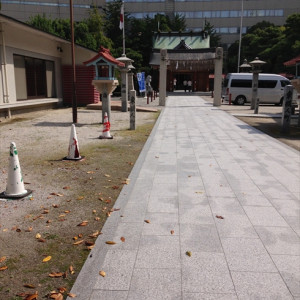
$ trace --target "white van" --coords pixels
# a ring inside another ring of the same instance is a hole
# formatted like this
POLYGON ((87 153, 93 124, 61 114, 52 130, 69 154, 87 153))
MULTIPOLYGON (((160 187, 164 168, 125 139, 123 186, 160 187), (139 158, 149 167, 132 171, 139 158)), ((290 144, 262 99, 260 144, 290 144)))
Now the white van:
MULTIPOLYGON (((244 105, 246 103, 251 103, 252 93, 252 81, 253 73, 228 73, 224 81, 223 88, 224 101, 229 101, 230 94, 232 103, 240 105, 244 105)), ((289 80, 281 75, 273 74, 259 74, 258 93, 259 102, 262 103, 269 104, 282 105, 283 101, 284 93, 284 86, 291 84, 289 80)))

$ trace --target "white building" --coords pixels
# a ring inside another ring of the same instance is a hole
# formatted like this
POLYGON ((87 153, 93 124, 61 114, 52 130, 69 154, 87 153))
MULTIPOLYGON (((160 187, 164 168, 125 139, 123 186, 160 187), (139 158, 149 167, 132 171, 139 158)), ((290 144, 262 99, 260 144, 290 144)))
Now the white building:
MULTIPOLYGON (((71 43, 65 40, 50 34, 45 33, 21 22, 1 14, 0 15, 0 59, 1 63, 0 76, 0 117, 9 117, 13 114, 34 107, 45 107, 60 104, 64 101, 67 105, 71 103, 71 92, 70 88, 72 81, 72 76, 70 76, 71 64, 71 43)), ((93 68, 84 67, 83 62, 93 57, 98 53, 80 46, 75 46, 76 68, 76 76, 80 79, 78 83, 77 92, 78 96, 77 100, 79 105, 90 103, 98 100, 99 96, 91 84, 94 74, 93 68), (82 94, 86 96, 82 100, 82 94)))

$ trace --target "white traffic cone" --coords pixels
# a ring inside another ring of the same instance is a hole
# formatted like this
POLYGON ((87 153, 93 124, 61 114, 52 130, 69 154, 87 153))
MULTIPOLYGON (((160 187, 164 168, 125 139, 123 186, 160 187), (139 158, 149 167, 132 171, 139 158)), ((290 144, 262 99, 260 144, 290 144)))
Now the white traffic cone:
POLYGON ((111 136, 110 131, 110 121, 109 123, 107 112, 105 112, 103 126, 103 130, 102 135, 98 138, 103 139, 113 139, 113 136, 111 136))
POLYGON ((79 150, 79 146, 76 131, 75 125, 73 124, 72 124, 70 137, 68 151, 68 156, 63 159, 68 160, 80 160, 84 157, 80 156, 79 150))
POLYGON ((23 177, 21 172, 21 168, 19 162, 18 156, 18 152, 16 146, 16 145, 13 141, 10 146, 9 168, 8 173, 8 179, 7 184, 6 191, 0 194, 0 198, 7 198, 16 199, 25 197, 32 193, 32 191, 31 190, 27 190, 24 188, 24 184, 23 177))

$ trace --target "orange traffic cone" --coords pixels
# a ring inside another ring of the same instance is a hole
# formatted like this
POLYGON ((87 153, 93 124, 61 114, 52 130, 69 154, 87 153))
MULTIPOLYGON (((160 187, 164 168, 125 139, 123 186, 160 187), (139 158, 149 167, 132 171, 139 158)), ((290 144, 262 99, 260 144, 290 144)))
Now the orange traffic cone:
POLYGON ((68 156, 63 159, 66 160, 79 160, 83 159, 82 155, 81 157, 79 151, 79 146, 76 131, 75 125, 73 124, 72 124, 70 137, 68 151, 68 156))
POLYGON ((103 139, 113 139, 113 136, 110 135, 110 122, 109 122, 107 113, 105 111, 103 126, 103 130, 102 135, 98 138, 103 139))
POLYGON ((21 168, 19 162, 18 156, 18 152, 16 146, 16 145, 13 141, 10 146, 9 168, 8 173, 8 179, 7 184, 6 191, 0 194, 0 198, 20 199, 25 197, 32 193, 32 191, 31 190, 27 190, 24 188, 24 184, 23 177, 21 172, 21 168))

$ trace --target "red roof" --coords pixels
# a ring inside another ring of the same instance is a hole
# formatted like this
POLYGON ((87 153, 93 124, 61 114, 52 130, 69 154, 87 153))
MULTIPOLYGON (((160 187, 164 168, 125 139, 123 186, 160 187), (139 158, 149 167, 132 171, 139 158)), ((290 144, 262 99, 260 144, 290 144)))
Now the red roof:
POLYGON ((102 57, 103 58, 109 62, 118 66, 123 67, 125 66, 125 64, 117 60, 111 55, 110 50, 101 46, 100 46, 98 54, 96 56, 85 62, 83 63, 86 65, 87 65, 93 62, 98 60, 98 59, 102 57))
POLYGON ((298 56, 288 61, 283 63, 285 66, 292 66, 296 65, 296 63, 300 62, 300 55, 298 55, 298 56))

